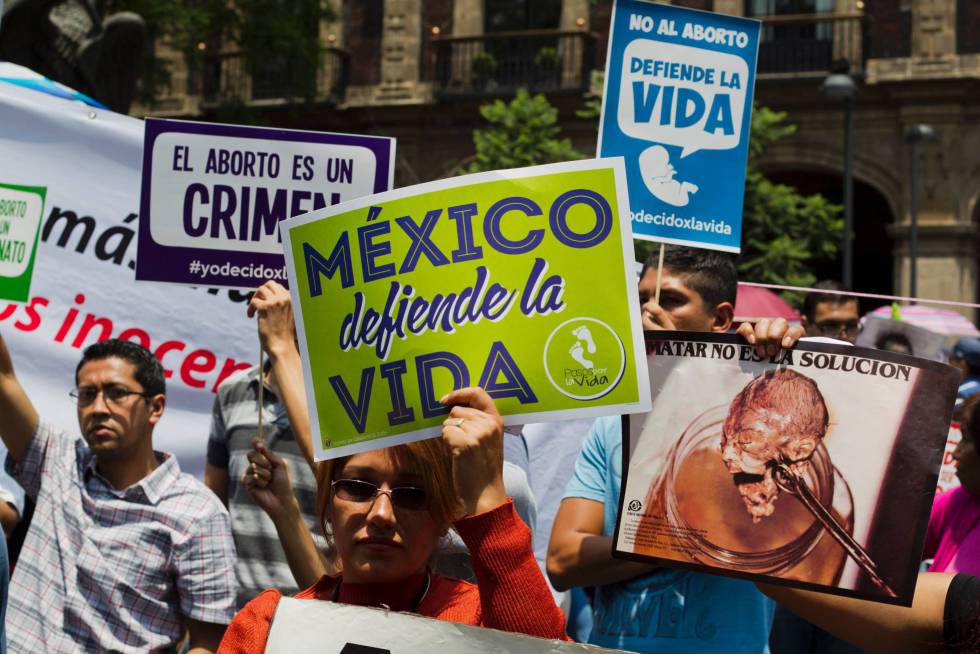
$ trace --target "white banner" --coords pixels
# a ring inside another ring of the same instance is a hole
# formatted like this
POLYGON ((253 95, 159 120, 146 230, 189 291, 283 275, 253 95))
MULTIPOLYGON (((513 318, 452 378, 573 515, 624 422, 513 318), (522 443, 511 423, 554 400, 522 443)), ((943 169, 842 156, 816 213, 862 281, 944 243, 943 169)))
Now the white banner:
POLYGON ((0 302, 0 330, 12 353, 17 374, 42 417, 78 435, 76 412, 67 393, 74 385, 74 371, 84 347, 104 337, 120 337, 139 342, 158 354, 167 372, 168 407, 154 434, 154 448, 177 454, 183 470, 200 476, 203 471, 211 408, 217 384, 234 371, 256 363, 259 345, 254 324, 246 318, 243 292, 134 282, 134 274, 144 122, 0 81, 0 183, 47 187, 41 237, 30 302, 20 305, 0 302))
POLYGON ((499 652, 514 654, 600 654, 620 651, 579 644, 532 637, 525 635, 437 620, 409 614, 316 600, 303 600, 285 597, 280 599, 270 631, 265 652, 271 654, 426 654, 437 650, 441 654, 495 654, 499 652))

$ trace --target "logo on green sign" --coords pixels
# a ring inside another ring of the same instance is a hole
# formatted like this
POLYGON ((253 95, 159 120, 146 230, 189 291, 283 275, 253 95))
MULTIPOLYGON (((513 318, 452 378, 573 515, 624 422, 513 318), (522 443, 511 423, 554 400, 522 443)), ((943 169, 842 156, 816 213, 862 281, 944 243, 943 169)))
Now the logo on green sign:
POLYGON ((589 317, 582 317, 566 321, 554 329, 549 336, 544 349, 544 364, 549 381, 562 394, 578 400, 590 400, 602 397, 614 389, 621 379, 625 370, 626 354, 623 342, 610 326, 598 319, 589 317))

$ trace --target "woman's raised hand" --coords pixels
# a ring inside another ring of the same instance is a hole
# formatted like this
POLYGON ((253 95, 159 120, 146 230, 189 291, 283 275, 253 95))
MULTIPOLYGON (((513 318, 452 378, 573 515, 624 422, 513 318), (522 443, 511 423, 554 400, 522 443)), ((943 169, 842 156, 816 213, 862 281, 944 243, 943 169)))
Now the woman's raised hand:
POLYGON ((443 422, 442 437, 452 451, 454 484, 462 505, 462 516, 486 512, 504 503, 507 499, 503 481, 503 421, 492 399, 481 387, 469 387, 450 392, 439 401, 452 407, 449 417, 443 422))
POLYGON ((249 464, 242 475, 241 482, 255 502, 261 508, 274 520, 288 510, 296 501, 293 491, 288 462, 268 449, 262 440, 254 440, 252 449, 246 455, 249 464))
POLYGON ((280 284, 270 280, 256 289, 247 307, 247 317, 258 316, 258 328, 261 347, 271 355, 283 349, 294 348, 295 328, 294 319, 291 307, 291 297, 288 290, 280 284))

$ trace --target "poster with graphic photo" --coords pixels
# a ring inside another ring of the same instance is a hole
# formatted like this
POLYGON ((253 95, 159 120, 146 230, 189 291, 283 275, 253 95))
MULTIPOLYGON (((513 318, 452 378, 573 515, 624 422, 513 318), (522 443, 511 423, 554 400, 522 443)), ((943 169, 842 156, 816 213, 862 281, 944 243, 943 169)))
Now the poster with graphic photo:
POLYGON ((735 335, 646 332, 653 409, 647 414, 624 417, 624 477, 614 550, 617 556, 801 587, 896 604, 911 605, 927 522, 948 432, 958 376, 949 366, 915 357, 843 345, 804 341, 770 359, 761 359, 735 335))
POLYGON ((449 409, 438 400, 453 389, 480 385, 493 398, 507 425, 646 411, 650 405, 622 159, 597 159, 475 174, 398 189, 284 221, 282 230, 317 457, 331 458, 437 436, 449 409))

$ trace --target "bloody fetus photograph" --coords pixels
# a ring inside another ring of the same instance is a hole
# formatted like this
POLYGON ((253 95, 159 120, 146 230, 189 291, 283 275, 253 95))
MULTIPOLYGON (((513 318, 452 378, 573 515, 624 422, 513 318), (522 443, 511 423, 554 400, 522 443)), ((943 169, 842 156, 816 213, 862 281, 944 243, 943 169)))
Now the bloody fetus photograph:
POLYGON ((622 504, 616 536, 615 555, 683 567, 707 567, 738 576, 754 577, 893 603, 906 603, 913 588, 926 520, 946 438, 955 386, 946 366, 912 357, 840 345, 805 342, 770 359, 760 360, 747 345, 730 336, 665 337, 648 334, 653 412, 627 417, 622 504), (902 512, 901 530, 887 517, 902 512))

